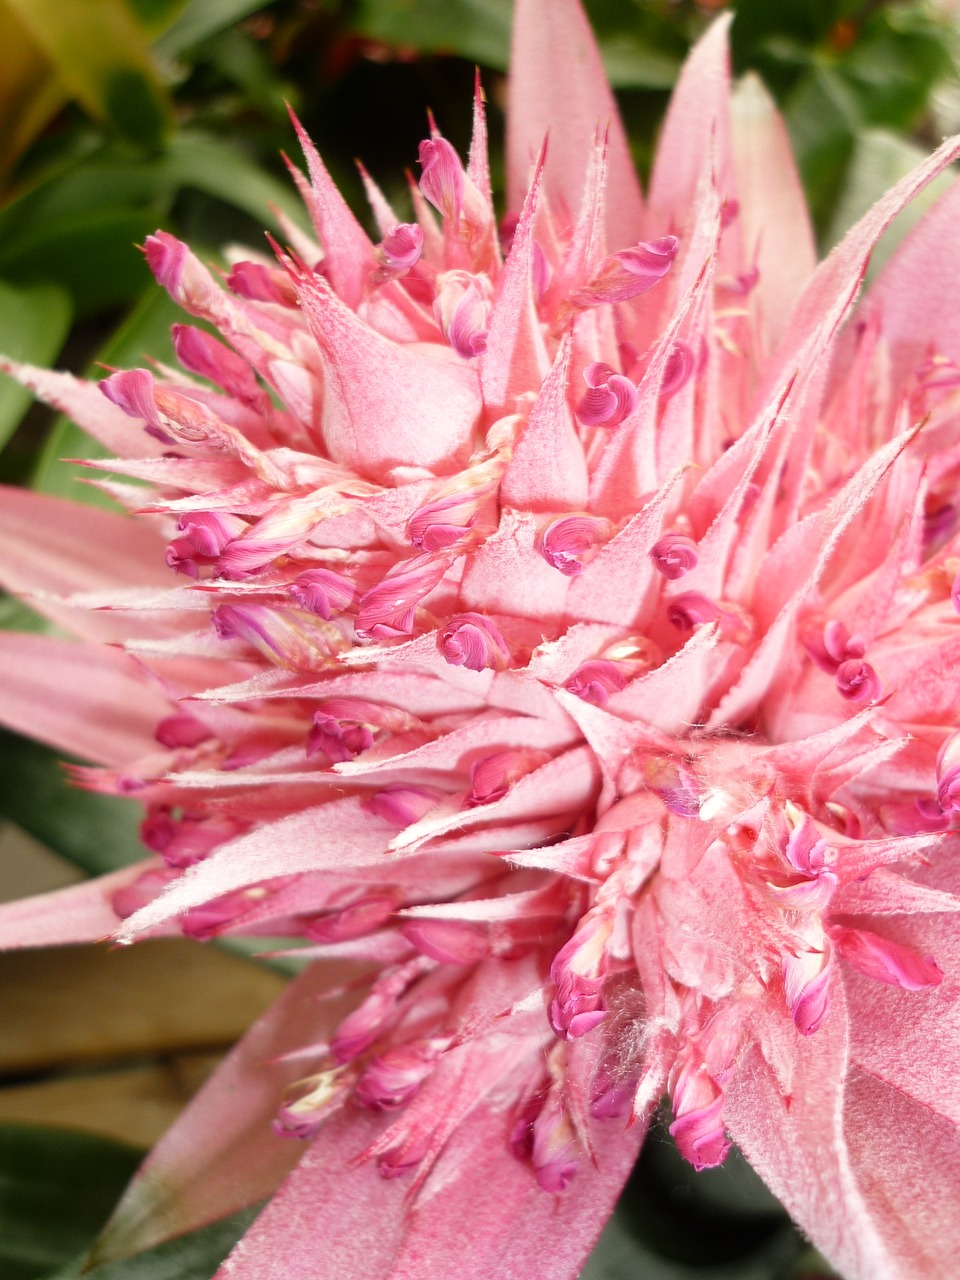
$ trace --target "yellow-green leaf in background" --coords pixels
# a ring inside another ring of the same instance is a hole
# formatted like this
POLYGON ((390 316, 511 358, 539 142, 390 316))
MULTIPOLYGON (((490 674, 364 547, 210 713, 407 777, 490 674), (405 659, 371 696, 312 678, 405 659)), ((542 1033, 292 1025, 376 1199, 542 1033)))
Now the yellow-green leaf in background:
MULTIPOLYGON (((69 295, 62 289, 50 283, 24 288, 16 288, 0 279, 0 352, 12 358, 45 365, 53 361, 59 352, 70 324, 72 311, 69 295)), ((31 393, 8 378, 3 378, 0 384, 0 446, 7 441, 32 401, 31 393)))
POLYGON ((123 136, 143 146, 156 145, 164 134, 170 115, 169 101, 152 57, 146 34, 127 0, 1 0, 50 62, 63 85, 94 117, 108 122, 123 136))

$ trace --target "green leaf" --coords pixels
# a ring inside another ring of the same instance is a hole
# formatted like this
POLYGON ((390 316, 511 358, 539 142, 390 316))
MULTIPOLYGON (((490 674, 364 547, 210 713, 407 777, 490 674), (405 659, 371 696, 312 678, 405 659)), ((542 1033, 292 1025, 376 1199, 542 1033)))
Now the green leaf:
POLYGON ((118 1197, 142 1157, 138 1151, 106 1139, 69 1131, 3 1124, 0 1128, 0 1272, 5 1280, 39 1280, 89 1246, 104 1223, 118 1197))
POLYGON ((129 864, 145 855, 139 837, 142 809, 135 801, 103 795, 73 786, 69 782, 60 756, 48 748, 0 729, 0 810, 25 831, 90 875, 101 874, 129 864))
POLYGON ((264 6, 264 0, 190 0, 183 11, 167 32, 153 43, 156 53, 163 57, 177 57, 211 35, 227 28, 264 6))
POLYGON ((58 221, 52 220, 27 229, 17 238, 0 244, 0 275, 16 283, 26 284, 46 280, 55 281, 70 293, 79 318, 87 316, 127 301, 142 289, 144 266, 135 246, 157 227, 158 211, 126 208, 105 208, 58 221))
POLYGON ((259 1209, 245 1210, 148 1251, 123 1260, 86 1269, 81 1259, 42 1280, 209 1280, 234 1245, 251 1224, 259 1209))
MULTIPOLYGON (((239 147, 198 131, 183 130, 171 143, 168 152, 168 161, 171 177, 178 186, 190 186, 249 214, 259 227, 279 228, 270 206, 275 206, 306 229, 309 224, 305 209, 290 182, 280 180, 266 172, 239 147)), ((262 249, 262 244, 259 240, 256 247, 262 249)))
POLYGON ((872 125, 908 129, 924 109, 932 87, 938 80, 950 74, 951 63, 946 30, 933 22, 928 7, 907 4, 891 9, 881 9, 866 23, 860 36, 840 66, 840 71, 855 94, 864 119, 872 125))
MULTIPOLYGON (((359 0, 350 22, 357 35, 402 49, 411 49, 419 52, 452 54, 505 71, 509 58, 512 0, 359 0)), ((597 35, 610 81, 619 88, 665 88, 674 84, 687 45, 674 20, 661 20, 655 12, 616 0, 587 0, 586 6, 597 35)))
POLYGON ((854 95, 834 67, 817 63, 801 80, 786 102, 785 117, 815 226, 822 231, 843 185, 854 146, 855 135, 862 124, 854 95))
POLYGON ((358 0, 352 23, 355 31, 367 38, 398 47, 423 52, 451 53, 505 71, 509 55, 512 0, 358 0))
MULTIPOLYGON (((858 133, 846 181, 824 236, 824 247, 831 248, 866 213, 881 196, 927 157, 928 151, 886 130, 872 129, 858 133)), ((956 179, 954 172, 947 171, 941 174, 922 191, 895 220, 882 237, 872 255, 867 277, 868 282, 876 276, 901 241, 925 213, 956 179)))
MULTIPOLYGON (((70 324, 72 310, 68 293, 54 285, 38 285, 28 288, 17 288, 0 281, 0 352, 12 358, 45 365, 51 362, 59 352, 70 324)), ((30 393, 7 377, 0 384, 0 447, 10 437, 32 400, 30 393)))

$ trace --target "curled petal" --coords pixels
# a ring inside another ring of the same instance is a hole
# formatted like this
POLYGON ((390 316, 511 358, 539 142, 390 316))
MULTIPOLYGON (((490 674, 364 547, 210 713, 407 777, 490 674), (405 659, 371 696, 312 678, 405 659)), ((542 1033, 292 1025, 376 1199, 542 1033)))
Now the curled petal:
POLYGON ((609 659, 594 659, 581 664, 565 683, 565 690, 586 701, 601 706, 605 705, 611 695, 623 689, 629 681, 631 673, 621 664, 609 659))
POLYGON ((836 683, 839 693, 847 700, 856 702, 874 701, 880 696, 881 686, 878 676, 870 664, 859 658, 849 658, 838 665, 836 672, 836 683))
POLYGON ((613 370, 610 366, 600 362, 595 362, 583 370, 588 389, 577 406, 577 416, 580 422, 587 426, 598 426, 613 427, 619 425, 635 411, 639 398, 636 386, 627 378, 613 370))
POLYGON ((468 359, 483 353, 486 349, 491 307, 489 284, 485 278, 457 270, 446 273, 438 278, 433 310, 444 336, 458 354, 468 359))
POLYGON ((321 568, 305 571, 298 576, 290 587, 290 595, 300 608, 328 620, 350 608, 356 601, 357 589, 347 577, 333 571, 321 568))
POLYGON ((674 597, 669 603, 667 610, 667 620, 680 631, 690 631, 699 625, 715 622, 721 618, 723 612, 718 605, 699 592, 687 592, 674 597))
POLYGON ((650 550, 650 557, 660 574, 669 580, 677 580, 698 565, 699 557, 696 545, 690 538, 678 533, 668 533, 658 540, 650 550))
POLYGON ((339 1068, 319 1072, 295 1083, 287 1092, 274 1122, 274 1131, 281 1137, 293 1137, 305 1140, 315 1137, 323 1123, 336 1108, 345 1100, 351 1086, 351 1077, 339 1068))
POLYGON ((438 634, 438 648, 447 662, 455 666, 463 666, 475 671, 487 669, 502 670, 510 663, 511 654, 498 627, 481 613, 465 613, 454 616, 438 634))
POLYGON ((697 367, 698 359, 691 345, 683 340, 677 340, 667 359, 659 390, 660 396, 666 398, 675 394, 687 383, 697 367))
POLYGON ((610 537, 615 528, 609 520, 585 515, 573 515, 554 520, 542 533, 538 544, 541 555, 555 568, 568 577, 578 577, 582 572, 583 568, 610 537))

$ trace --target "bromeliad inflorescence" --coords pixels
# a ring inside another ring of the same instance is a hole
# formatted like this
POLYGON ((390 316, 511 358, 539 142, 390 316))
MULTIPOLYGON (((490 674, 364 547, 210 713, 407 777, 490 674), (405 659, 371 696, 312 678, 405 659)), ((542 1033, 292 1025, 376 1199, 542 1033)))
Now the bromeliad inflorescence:
POLYGON ((272 1277, 284 1233, 283 1278, 361 1272, 334 1214, 375 1205, 381 1234, 364 1244, 363 1275, 441 1275, 463 1230, 477 1239, 475 1186, 496 1185, 505 1208, 474 1253, 477 1272, 573 1276, 625 1177, 655 1103, 669 1094, 678 1149, 698 1169, 722 1162, 734 1137, 822 1250, 852 1276, 907 1275, 926 1247, 886 1212, 899 1193, 887 1155, 893 1130, 956 1152, 955 1063, 930 1064, 929 1028, 955 1022, 955 870, 958 527, 951 499, 960 462, 957 380, 932 374, 960 355, 940 242, 958 199, 949 194, 850 318, 870 249, 895 213, 960 151, 953 141, 893 190, 819 269, 780 119, 756 82, 729 97, 723 20, 692 53, 667 118, 646 204, 580 7, 542 0, 519 0, 511 104, 508 219, 498 224, 491 199, 481 90, 467 163, 436 130, 422 145, 412 221, 403 221, 365 175, 378 240, 364 232, 301 132, 310 180, 296 174, 317 238, 290 226, 275 256, 251 254, 217 274, 165 231, 148 238, 146 260, 175 301, 218 331, 176 326, 177 369, 111 373, 99 393, 62 375, 6 365, 118 453, 101 483, 138 521, 11 492, 1 521, 5 579, 87 640, 121 642, 124 652, 33 636, 0 640, 19 682, 0 694, 4 719, 91 759, 81 783, 142 800, 149 862, 0 919, 10 942, 160 935, 289 937, 314 963, 196 1100, 183 1125, 213 1124, 204 1160, 230 1168, 197 1210, 188 1198, 151 1226, 155 1187, 186 1183, 198 1149, 177 1129, 144 1168, 106 1237, 121 1250, 281 1190, 221 1274, 272 1277), (30 698, 61 681, 71 693, 36 722, 30 698))

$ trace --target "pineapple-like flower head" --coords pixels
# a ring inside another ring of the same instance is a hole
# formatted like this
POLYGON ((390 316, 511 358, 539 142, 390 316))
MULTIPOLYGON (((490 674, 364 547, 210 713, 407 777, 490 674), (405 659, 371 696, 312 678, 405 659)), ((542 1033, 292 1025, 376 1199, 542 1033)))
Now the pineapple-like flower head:
POLYGON ((405 222, 364 174, 378 240, 363 231, 302 132, 308 177, 294 171, 315 235, 288 224, 274 254, 248 251, 217 272, 162 230, 143 246, 155 278, 199 325, 175 326, 176 367, 113 372, 96 386, 7 363, 116 453, 99 482, 131 515, 11 491, 0 515, 0 575, 81 640, 4 636, 0 713, 7 722, 90 760, 79 781, 142 801, 146 862, 0 914, 3 941, 261 936, 311 962, 234 1052, 135 1180, 100 1248, 114 1257, 276 1193, 220 1274, 233 1280, 314 1280, 318 1277, 574 1276, 625 1179, 656 1103, 668 1096, 677 1148, 697 1170, 722 1163, 734 1139, 824 1254, 850 1277, 947 1277, 960 1242, 958 859, 960 618, 960 350, 958 188, 947 194, 857 304, 871 248, 892 218, 960 149, 950 142, 884 198, 819 267, 782 123, 758 81, 730 90, 724 18, 695 47, 672 100, 645 200, 579 0, 517 0, 505 217, 492 208, 481 87, 467 159, 431 127, 405 222))

